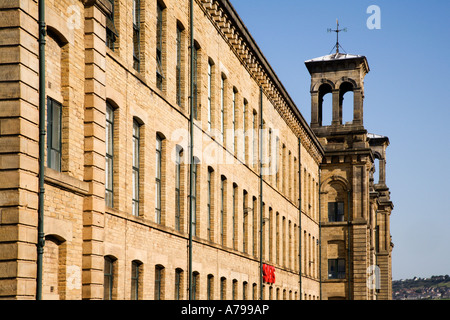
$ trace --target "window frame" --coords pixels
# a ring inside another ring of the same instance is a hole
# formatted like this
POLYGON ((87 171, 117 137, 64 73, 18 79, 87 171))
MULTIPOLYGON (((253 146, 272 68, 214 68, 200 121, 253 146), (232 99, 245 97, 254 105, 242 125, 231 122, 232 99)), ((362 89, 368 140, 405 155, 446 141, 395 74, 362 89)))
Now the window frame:
POLYGON ((328 279, 333 280, 339 280, 346 279, 346 260, 344 259, 339 258, 335 259, 328 259, 328 279), (334 267, 335 271, 331 271, 332 267, 334 267))
POLYGON ((103 300, 113 300, 114 275, 114 264, 115 260, 111 257, 108 256, 104 257, 104 285, 103 296, 103 300), (105 285, 108 283, 108 286, 105 285), (106 295, 107 292, 107 297, 106 295))
POLYGON ((328 222, 344 222, 345 220, 345 203, 342 201, 336 201, 334 202, 328 202, 328 222))
POLYGON ((108 207, 113 208, 114 206, 114 108, 108 102, 106 105, 106 144, 106 149, 105 158, 106 162, 105 171, 105 202, 108 207))
POLYGON ((158 89, 162 91, 163 89, 163 83, 165 79, 163 69, 163 34, 164 30, 163 21, 163 11, 166 9, 157 1, 156 36, 156 84, 158 89))
POLYGON ((181 106, 182 104, 182 59, 183 31, 184 31, 182 27, 178 24, 177 25, 176 30, 177 34, 176 41, 177 54, 176 73, 176 100, 178 105, 181 106))
POLYGON ((132 169, 133 185, 132 208, 132 215, 137 217, 140 216, 139 208, 140 198, 139 200, 140 194, 140 152, 141 145, 140 141, 140 137, 141 125, 134 118, 133 123, 133 158, 132 169))
POLYGON ((133 0, 133 13, 132 11, 133 17, 133 68, 139 72, 140 70, 140 58, 141 50, 140 45, 141 31, 140 21, 141 19, 140 12, 141 12, 140 7, 140 0, 133 0))
POLYGON ((142 265, 140 262, 136 261, 132 261, 131 285, 131 300, 140 300, 140 290, 141 288, 139 284, 141 279, 140 278, 141 272, 140 270, 142 265))
POLYGON ((47 97, 47 167, 55 170, 61 172, 62 162, 62 104, 54 99, 47 97), (55 125, 55 107, 58 107, 59 113, 56 120, 57 120, 55 125), (58 141, 56 142, 57 146, 54 145, 55 132, 56 130, 56 137, 58 141), (57 155, 55 156, 56 163, 53 162, 53 154, 57 155))
POLYGON ((155 221, 157 224, 161 224, 162 208, 161 202, 162 198, 162 164, 163 140, 158 134, 156 137, 156 163, 155 186, 155 221))

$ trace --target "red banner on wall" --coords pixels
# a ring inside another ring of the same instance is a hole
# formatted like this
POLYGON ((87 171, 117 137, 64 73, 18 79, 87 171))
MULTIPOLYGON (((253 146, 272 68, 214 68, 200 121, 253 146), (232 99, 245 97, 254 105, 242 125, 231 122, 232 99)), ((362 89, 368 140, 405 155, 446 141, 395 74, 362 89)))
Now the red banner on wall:
POLYGON ((275 282, 275 267, 269 265, 263 264, 263 281, 270 284, 274 284, 275 282))

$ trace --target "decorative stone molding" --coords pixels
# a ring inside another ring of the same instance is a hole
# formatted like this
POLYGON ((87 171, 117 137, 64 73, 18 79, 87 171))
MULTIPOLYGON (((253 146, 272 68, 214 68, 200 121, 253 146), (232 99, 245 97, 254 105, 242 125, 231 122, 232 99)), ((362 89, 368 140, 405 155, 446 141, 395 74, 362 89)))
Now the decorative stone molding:
POLYGON ((222 36, 228 43, 231 49, 258 85, 262 87, 265 94, 268 99, 273 105, 280 115, 298 137, 300 137, 303 145, 313 157, 317 163, 321 163, 323 154, 323 149, 296 106, 285 90, 283 86, 252 38, 246 29, 243 23, 231 5, 228 0, 196 0, 196 1, 222 36))

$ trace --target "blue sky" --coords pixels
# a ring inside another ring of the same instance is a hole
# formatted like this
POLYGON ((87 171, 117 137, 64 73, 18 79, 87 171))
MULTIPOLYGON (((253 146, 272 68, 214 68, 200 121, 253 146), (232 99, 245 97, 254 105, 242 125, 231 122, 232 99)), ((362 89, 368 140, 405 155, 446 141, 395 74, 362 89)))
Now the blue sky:
POLYGON ((285 0, 230 0, 265 56, 307 121, 310 122, 310 76, 304 64, 305 60, 329 54, 336 42, 335 33, 327 33, 327 28, 335 28, 337 17, 342 28, 347 27, 348 33, 341 33, 340 42, 346 53, 366 56, 371 70, 365 80, 364 122, 368 132, 389 136, 391 142, 387 156, 387 181, 395 207, 391 217, 391 234, 395 245, 393 253, 393 280, 450 274, 450 98, 450 26, 450 1, 438 0, 419 1, 381 0, 370 1, 360 0, 317 0, 313 1, 285 0), (369 5, 378 5, 381 13, 381 29, 370 30, 367 26, 367 21, 371 15, 366 12, 369 5))

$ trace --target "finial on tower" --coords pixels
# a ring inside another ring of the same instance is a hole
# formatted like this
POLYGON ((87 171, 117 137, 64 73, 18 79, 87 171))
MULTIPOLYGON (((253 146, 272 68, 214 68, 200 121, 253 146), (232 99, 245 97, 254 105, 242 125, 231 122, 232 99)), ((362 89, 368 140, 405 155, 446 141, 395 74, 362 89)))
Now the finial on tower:
POLYGON ((336 54, 340 53, 339 52, 339 48, 343 48, 342 47, 339 42, 339 33, 342 32, 347 32, 347 28, 341 29, 339 29, 339 22, 337 18, 336 20, 337 28, 334 30, 330 28, 326 31, 331 32, 336 32, 337 38, 336 44, 333 48, 332 51, 335 47, 336 49, 336 54))

